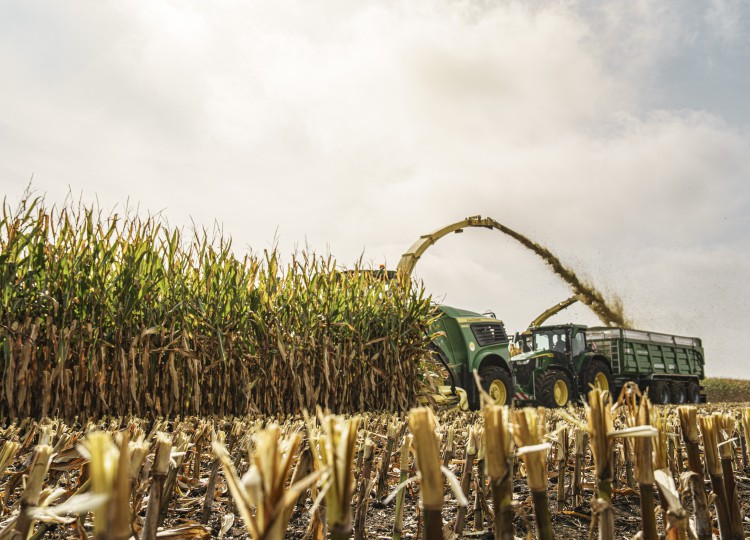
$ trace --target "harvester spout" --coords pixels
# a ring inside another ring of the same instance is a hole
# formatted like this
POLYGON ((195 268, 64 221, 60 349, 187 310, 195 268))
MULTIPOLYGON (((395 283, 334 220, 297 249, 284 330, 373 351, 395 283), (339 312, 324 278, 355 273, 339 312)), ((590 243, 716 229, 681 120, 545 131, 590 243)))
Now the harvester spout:
POLYGON ((532 321, 529 325, 527 332, 542 325, 546 320, 575 303, 581 299, 579 295, 575 295, 557 304, 546 310, 532 321))

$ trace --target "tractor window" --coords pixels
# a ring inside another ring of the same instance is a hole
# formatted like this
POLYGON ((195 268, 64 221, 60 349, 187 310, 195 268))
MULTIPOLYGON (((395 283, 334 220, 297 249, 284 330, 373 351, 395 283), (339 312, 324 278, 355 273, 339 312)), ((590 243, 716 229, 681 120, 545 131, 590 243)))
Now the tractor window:
POLYGON ((542 351, 550 349, 550 335, 543 333, 539 333, 534 335, 534 351, 542 351))
POLYGON ((518 342, 517 340, 516 345, 520 352, 524 353, 531 352, 533 345, 533 339, 531 335, 523 336, 523 335, 518 337, 518 342))
POLYGON ((552 349, 559 352, 567 352, 569 348, 567 340, 567 336, 565 330, 554 332, 552 343, 552 349))
POLYGON ((565 329, 557 329, 553 330, 534 332, 534 351, 556 351, 564 353, 568 352, 570 349, 570 345, 567 330, 565 329))
POLYGON ((584 336, 583 332, 578 332, 575 337, 572 341, 572 353, 574 357, 584 351, 585 347, 584 336))

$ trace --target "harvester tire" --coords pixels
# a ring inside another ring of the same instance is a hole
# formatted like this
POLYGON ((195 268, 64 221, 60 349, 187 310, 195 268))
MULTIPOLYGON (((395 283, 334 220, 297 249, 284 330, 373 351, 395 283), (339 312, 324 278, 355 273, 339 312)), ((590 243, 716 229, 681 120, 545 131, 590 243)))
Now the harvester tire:
POLYGON ((670 402, 674 404, 682 404, 686 403, 687 399, 687 393, 686 388, 684 384, 680 382, 674 382, 670 384, 670 402))
POLYGON ((701 402, 701 397, 700 388, 699 384, 694 381, 692 381, 687 384, 686 391, 686 398, 687 402, 696 404, 701 402))
POLYGON ((596 359, 598 360, 593 360, 584 374, 582 383, 581 392, 587 396, 592 387, 599 387, 612 393, 613 391, 613 384, 611 370, 610 366, 604 361, 596 359))
POLYGON ((501 405, 510 405, 513 397, 513 386, 510 374, 504 369, 498 366, 492 365, 484 366, 479 369, 479 375, 483 389, 494 399, 496 404, 501 405))
POLYGON ((536 378, 536 398, 542 405, 548 408, 556 408, 563 407, 569 403, 573 391, 571 379, 565 372, 553 369, 542 373, 536 378))
POLYGON ((666 381, 656 380, 650 383, 648 390, 648 395, 652 403, 662 405, 667 405, 670 401, 670 396, 669 387, 666 381))

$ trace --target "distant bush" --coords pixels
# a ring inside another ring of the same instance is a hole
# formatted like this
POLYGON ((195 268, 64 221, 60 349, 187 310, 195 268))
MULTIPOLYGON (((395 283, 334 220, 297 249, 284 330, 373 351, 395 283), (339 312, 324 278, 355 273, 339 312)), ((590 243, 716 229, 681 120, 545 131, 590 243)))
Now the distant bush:
POLYGON ((750 380, 727 378, 707 378, 702 382, 706 389, 707 397, 708 402, 750 402, 750 380))

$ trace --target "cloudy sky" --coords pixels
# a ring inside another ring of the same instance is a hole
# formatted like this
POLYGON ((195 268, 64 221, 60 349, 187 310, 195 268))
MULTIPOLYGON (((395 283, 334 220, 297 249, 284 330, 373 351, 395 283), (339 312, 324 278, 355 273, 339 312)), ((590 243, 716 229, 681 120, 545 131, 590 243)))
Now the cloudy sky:
MULTIPOLYGON (((71 193, 109 208, 131 201, 146 211, 161 212, 175 226, 221 222, 239 251, 265 249, 276 241, 285 254, 306 245, 351 266, 358 257, 394 268, 402 252, 422 234, 473 214, 490 216, 540 242, 610 296, 618 295, 638 328, 703 337, 709 375, 750 377, 746 338, 750 333, 750 7, 746 0, 508 1, 215 1, 48 2, 4 0, 0 6, 0 192, 15 202, 33 174, 33 187, 53 204, 71 193)), ((494 231, 472 230, 443 239, 422 258, 416 272, 439 301, 474 310, 493 309, 511 330, 522 330, 537 314, 570 294, 537 258, 494 231)), ((557 315, 554 321, 597 323, 584 306, 557 315)))

